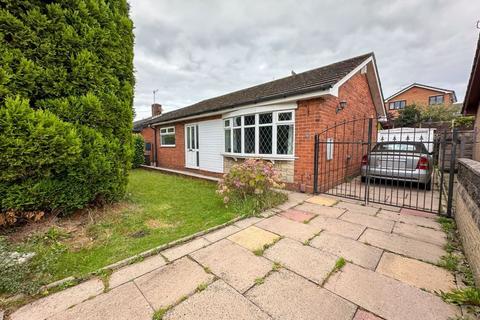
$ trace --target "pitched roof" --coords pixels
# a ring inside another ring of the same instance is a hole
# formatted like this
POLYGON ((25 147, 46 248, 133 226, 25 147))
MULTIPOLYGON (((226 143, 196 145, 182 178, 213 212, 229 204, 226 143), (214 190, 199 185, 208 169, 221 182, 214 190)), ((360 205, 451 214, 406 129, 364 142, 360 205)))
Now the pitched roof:
POLYGON ((472 68, 468 85, 462 109, 462 114, 476 114, 479 106, 480 96, 480 34, 475 55, 472 68))
POLYGON ((366 54, 300 73, 244 89, 209 99, 201 101, 192 105, 157 116, 150 118, 146 124, 150 124, 174 120, 190 116, 219 111, 228 109, 244 105, 257 103, 311 92, 325 90, 331 88, 338 82, 356 68, 367 59, 374 56, 373 52, 366 54))
POLYGON ((385 101, 387 101, 393 98, 410 89, 414 87, 418 87, 440 92, 448 93, 452 93, 453 95, 454 102, 458 101, 457 100, 456 95, 454 90, 445 89, 431 86, 418 83, 414 83, 402 89, 385 99, 385 101))

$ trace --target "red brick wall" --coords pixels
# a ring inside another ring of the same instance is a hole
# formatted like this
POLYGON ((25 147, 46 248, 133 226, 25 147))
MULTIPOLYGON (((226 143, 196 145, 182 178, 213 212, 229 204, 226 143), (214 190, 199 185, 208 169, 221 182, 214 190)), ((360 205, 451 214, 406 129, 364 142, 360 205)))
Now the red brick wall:
POLYGON ((154 147, 154 129, 146 127, 148 128, 142 128, 141 135, 143 136, 145 143, 149 143, 151 144, 151 148, 150 152, 149 152, 145 150, 144 153, 145 155, 149 155, 150 159, 150 163, 154 162, 153 161, 154 147))
POLYGON ((200 170, 185 168, 185 125, 191 123, 195 123, 208 120, 221 118, 220 114, 219 116, 214 116, 197 119, 188 121, 184 121, 172 124, 166 124, 157 127, 157 166, 171 169, 188 171, 220 178, 221 174, 200 170), (160 129, 175 126, 175 147, 162 147, 160 140, 160 129))
POLYGON ((421 106, 429 106, 429 97, 433 96, 442 95, 444 96, 445 105, 451 105, 453 101, 453 94, 444 94, 441 92, 436 91, 418 87, 412 87, 412 88, 395 97, 390 100, 386 101, 385 105, 388 113, 389 111, 394 117, 398 116, 398 110, 389 110, 389 103, 392 102, 406 100, 406 105, 415 104, 421 106))
MULTIPOLYGON (((296 133, 295 140, 295 154, 297 158, 295 162, 295 176, 294 181, 299 190, 313 191, 313 181, 314 137, 316 133, 320 133, 328 127, 332 127, 336 123, 352 120, 354 117, 358 119, 366 117, 373 117, 373 131, 376 135, 376 113, 365 74, 357 74, 339 88, 339 97, 330 96, 323 98, 318 98, 298 102, 298 108, 295 114, 296 133), (336 114, 336 109, 340 101, 346 101, 347 105, 345 109, 336 114)), ((341 181, 345 175, 352 173, 350 168, 358 168, 363 154, 362 150, 355 150, 352 144, 350 152, 346 146, 334 145, 334 159, 328 161, 324 159, 326 155, 326 145, 322 144, 320 149, 319 176, 320 190, 324 189, 327 183, 334 184, 333 178, 341 181), (326 181, 325 175, 327 171, 331 180, 326 181), (346 160, 347 155, 350 155, 350 160, 346 160)), ((337 127, 339 130, 331 130, 321 136, 322 142, 331 137, 336 141, 367 140, 368 121, 363 121, 337 127)))

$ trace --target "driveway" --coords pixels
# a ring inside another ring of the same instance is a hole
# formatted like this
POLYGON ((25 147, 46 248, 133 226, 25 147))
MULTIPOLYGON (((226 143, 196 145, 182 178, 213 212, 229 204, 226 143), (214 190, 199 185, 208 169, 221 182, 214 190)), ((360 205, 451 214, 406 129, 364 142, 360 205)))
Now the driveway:
POLYGON ((433 215, 411 210, 401 210, 390 207, 366 207, 353 202, 343 202, 331 197, 290 193, 288 202, 277 208, 264 213, 262 217, 249 218, 208 234, 116 271, 110 277, 107 291, 100 279, 94 279, 36 301, 23 307, 10 317, 15 320, 56 319, 152 319, 156 310, 156 319, 188 319, 341 319, 370 320, 379 319, 438 320, 461 315, 457 307, 444 303, 434 292, 441 290, 446 291, 456 287, 455 278, 451 273, 435 265, 444 253, 445 235, 433 215), (343 267, 341 257, 348 262, 343 267))

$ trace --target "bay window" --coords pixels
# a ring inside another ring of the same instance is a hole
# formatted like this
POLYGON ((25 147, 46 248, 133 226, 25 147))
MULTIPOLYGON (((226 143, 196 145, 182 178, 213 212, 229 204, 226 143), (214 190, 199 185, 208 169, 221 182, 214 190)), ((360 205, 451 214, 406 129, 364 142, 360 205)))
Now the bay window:
POLYGON ((250 155, 289 155, 293 156, 294 150, 294 111, 278 111, 276 112, 270 112, 237 116, 230 118, 224 120, 225 136, 225 153, 229 154, 250 155))

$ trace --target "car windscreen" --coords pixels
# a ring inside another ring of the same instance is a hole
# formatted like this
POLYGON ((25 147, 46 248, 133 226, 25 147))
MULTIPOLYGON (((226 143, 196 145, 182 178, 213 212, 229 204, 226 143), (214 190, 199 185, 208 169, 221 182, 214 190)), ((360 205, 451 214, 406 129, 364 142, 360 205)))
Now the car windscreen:
POLYGON ((421 143, 379 143, 374 147, 372 151, 375 152, 404 152, 421 153, 425 153, 427 152, 425 146, 421 143))

